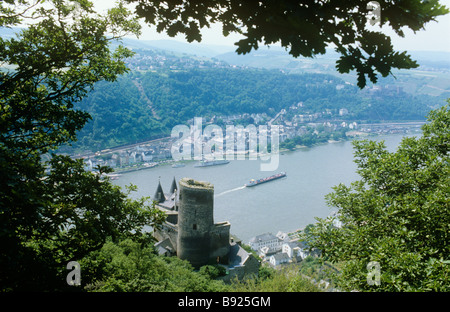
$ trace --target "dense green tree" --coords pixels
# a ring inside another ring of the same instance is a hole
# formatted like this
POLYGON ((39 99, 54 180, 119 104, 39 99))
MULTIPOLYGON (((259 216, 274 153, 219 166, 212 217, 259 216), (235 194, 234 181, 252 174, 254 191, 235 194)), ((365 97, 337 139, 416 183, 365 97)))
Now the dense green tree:
MULTIPOLYGON (((21 283, 20 288, 38 286, 42 289, 63 289, 67 286, 65 278, 68 272, 65 266, 69 261, 80 261, 91 252, 100 249, 107 240, 116 241, 127 237, 143 243, 153 242, 151 234, 144 231, 144 227, 158 227, 165 218, 165 214, 159 210, 155 209, 153 204, 147 197, 136 200, 130 199, 130 193, 137 188, 133 186, 128 187, 126 193, 118 186, 111 183, 103 174, 113 171, 106 167, 98 167, 98 173, 94 174, 84 169, 84 162, 80 159, 74 160, 66 156, 54 156, 49 163, 50 169, 41 184, 37 185, 41 193, 39 214, 40 218, 33 227, 31 239, 23 240, 21 246, 30 253, 34 254, 32 263, 20 269, 21 283), (41 271, 36 270, 41 267, 41 271)), ((23 266, 23 258, 16 265, 23 266)), ((88 267, 83 266, 83 272, 88 267)))
POLYGON ((253 278, 240 281, 236 280, 232 281, 230 291, 243 292, 318 292, 322 290, 309 279, 302 274, 296 266, 286 266, 276 270, 264 267, 260 268, 260 278, 253 278))
POLYGON ((117 242, 107 241, 102 248, 92 252, 80 262, 81 267, 86 268, 83 272, 84 289, 93 292, 116 291, 125 292, 249 292, 299 292, 322 291, 303 273, 309 273, 313 267, 314 278, 327 278, 326 273, 320 261, 307 258, 305 264, 287 266, 279 270, 266 266, 260 268, 258 276, 242 280, 234 279, 227 284, 219 279, 226 274, 226 269, 218 265, 205 265, 196 271, 188 261, 173 257, 157 255, 153 246, 146 241, 141 243, 131 239, 123 239, 117 242))
POLYGON ((436 17, 448 13, 448 9, 436 0, 424 1, 420 0, 396 2, 380 0, 379 16, 371 15, 372 8, 367 1, 354 0, 348 1, 333 0, 329 1, 281 0, 248 1, 230 0, 201 1, 187 0, 160 0, 156 1, 134 0, 126 0, 137 4, 136 13, 145 19, 148 24, 156 26, 158 32, 164 31, 171 36, 183 33, 189 42, 201 40, 201 29, 215 23, 221 23, 224 36, 235 32, 244 38, 235 43, 239 54, 244 54, 258 48, 261 43, 265 45, 279 43, 288 50, 291 55, 309 57, 325 53, 328 45, 332 45, 341 56, 336 65, 339 72, 345 73, 355 69, 358 76, 358 87, 363 88, 366 84, 366 76, 372 82, 377 82, 377 72, 384 77, 388 76, 393 68, 413 68, 419 66, 406 53, 394 51, 391 39, 373 26, 373 21, 381 27, 388 26, 400 36, 404 37, 404 28, 409 28, 415 32, 423 29, 426 23, 434 21, 436 17))
POLYGON ((110 43, 128 33, 139 34, 140 26, 121 3, 103 16, 94 12, 92 3, 84 0, 74 1, 55 0, 43 1, 15 1, 9 0, 0 2, 0 27, 27 26, 12 38, 0 38, 0 62, 3 66, 0 72, 0 201, 0 243, 2 254, 0 261, 0 290, 47 290, 62 289, 67 286, 64 273, 67 263, 72 260, 79 260, 93 249, 100 248, 107 237, 139 234, 143 224, 159 224, 161 216, 151 205, 144 205, 144 201, 131 201, 107 180, 101 179, 100 175, 109 171, 100 167, 96 176, 84 171, 82 162, 59 156, 54 157, 46 164, 41 160, 42 155, 76 138, 76 131, 81 129, 90 117, 87 113, 73 108, 75 103, 81 100, 99 80, 113 81, 128 70, 123 60, 133 54, 119 44, 115 50, 110 50, 110 43))
POLYGON ((354 141, 355 159, 361 179, 347 186, 341 184, 335 187, 333 193, 327 195, 328 204, 339 209, 339 220, 343 223, 342 227, 335 227, 332 219, 320 219, 307 235, 313 247, 321 249, 325 259, 340 263, 342 269, 338 277, 338 286, 345 290, 386 291, 449 291, 450 257, 449 237, 450 229, 450 105, 449 104, 428 114, 430 123, 423 125, 423 135, 419 137, 405 137, 395 152, 388 152, 383 142, 367 141, 354 141), (373 267, 367 265, 371 262, 378 262, 380 278, 379 283, 367 281, 373 278, 373 267))
POLYGON ((220 275, 219 269, 211 270, 212 266, 204 266, 196 273, 189 262, 175 257, 158 256, 151 245, 140 243, 130 239, 126 239, 116 243, 109 241, 99 250, 92 253, 81 262, 81 266, 91 268, 85 279, 86 283, 85 290, 91 291, 161 292, 200 292, 223 291, 227 288, 223 282, 214 280, 212 276, 220 275))

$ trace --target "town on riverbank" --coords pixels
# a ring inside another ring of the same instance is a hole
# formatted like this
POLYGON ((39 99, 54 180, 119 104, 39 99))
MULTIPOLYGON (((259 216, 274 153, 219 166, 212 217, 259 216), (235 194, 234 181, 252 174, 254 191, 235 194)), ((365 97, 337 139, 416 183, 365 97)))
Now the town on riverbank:
MULTIPOLYGON (((224 128, 231 125, 242 125, 246 128, 249 124, 260 125, 275 125, 279 126, 279 152, 283 153, 301 148, 311 147, 318 144, 333 143, 355 138, 361 138, 378 135, 399 134, 409 134, 420 133, 420 128, 426 121, 394 122, 360 123, 347 118, 349 114, 348 110, 344 108, 337 110, 325 110, 321 113, 307 114, 295 114, 303 107, 301 102, 287 109, 283 109, 271 118, 264 114, 241 114, 230 116, 215 116, 209 120, 204 125, 215 124, 224 128)), ((172 157, 171 149, 175 140, 172 136, 159 139, 122 146, 89 153, 72 155, 75 158, 80 158, 84 159, 86 171, 95 171, 97 166, 108 166, 114 169, 112 177, 116 178, 119 174, 133 171, 149 169, 159 165, 174 165, 175 162, 172 157)), ((249 150, 248 137, 244 131, 243 133, 236 133, 235 141, 244 140, 246 147, 246 153, 255 152, 249 150), (245 136, 240 139, 240 135, 245 136)), ((187 125, 192 124, 193 120, 188 120, 187 125)), ((180 166, 191 160, 182 161, 180 166)), ((227 139, 232 139, 225 136, 225 144, 227 139)), ((269 150, 270 148, 270 136, 269 138, 269 150)))

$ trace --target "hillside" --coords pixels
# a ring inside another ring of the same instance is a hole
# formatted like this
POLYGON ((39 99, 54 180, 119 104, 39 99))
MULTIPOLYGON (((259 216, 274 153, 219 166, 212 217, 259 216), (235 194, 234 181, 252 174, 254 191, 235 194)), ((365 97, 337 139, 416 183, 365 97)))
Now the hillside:
POLYGON ((225 62, 200 56, 193 56, 186 53, 174 53, 162 50, 136 50, 136 55, 127 62, 131 72, 112 83, 100 82, 95 88, 77 107, 89 112, 93 118, 80 133, 78 142, 74 146, 83 149, 102 149, 124 144, 133 143, 169 135, 173 126, 184 123, 194 117, 210 118, 214 116, 227 116, 246 113, 265 113, 269 116, 273 116, 281 110, 301 102, 303 107, 298 113, 312 113, 345 108, 350 112, 346 119, 379 121, 394 120, 424 120, 426 114, 431 108, 443 104, 442 96, 437 97, 423 94, 415 95, 405 92, 394 84, 387 84, 362 90, 341 78, 330 74, 304 73, 298 74, 288 73, 283 70, 231 65, 225 62))
MULTIPOLYGON (((396 72, 394 77, 381 78, 376 86, 371 85, 360 91, 354 84, 355 78, 353 74, 339 75, 334 67, 337 56, 333 51, 313 59, 294 58, 278 47, 262 48, 247 55, 236 55, 233 47, 190 44, 168 40, 146 40, 124 39, 124 44, 135 51, 136 55, 127 61, 130 73, 121 77, 114 83, 101 82, 96 84, 95 89, 75 107, 88 111, 93 118, 79 134, 75 148, 94 150, 143 141, 169 135, 172 126, 185 123, 193 117, 227 116, 246 113, 265 113, 271 118, 281 110, 302 102, 302 109, 298 114, 308 114, 344 108, 348 110, 347 120, 363 121, 424 120, 427 112, 432 108, 443 105, 444 99, 450 96, 450 81, 448 74, 450 70, 449 53, 431 52, 414 52, 414 56, 422 66, 414 70, 396 72)), ((12 37, 20 28, 2 29, 0 35, 5 38, 12 37)))
MULTIPOLYGON (((326 55, 320 55, 314 58, 294 58, 286 52, 283 48, 275 46, 267 47, 262 47, 245 55, 239 55, 234 51, 236 47, 228 46, 217 46, 202 44, 191 44, 170 40, 145 40, 125 39, 124 43, 131 48, 142 49, 150 49, 195 56, 213 58, 227 63, 231 65, 246 67, 272 69, 281 69, 288 73, 312 73, 329 74, 356 85, 356 77, 355 73, 344 74, 338 73, 335 67, 335 63, 339 56, 333 49, 328 49, 326 55)), ((378 86, 394 85, 402 88, 405 92, 412 94, 421 94, 448 97, 450 93, 450 52, 436 51, 407 51, 420 65, 417 69, 403 70, 393 70, 393 76, 385 77, 379 77, 378 86)))
MULTIPOLYGON (((408 70, 395 70, 391 76, 385 78, 379 77, 378 86, 394 85, 400 87, 406 92, 412 94, 422 94, 438 96, 450 93, 450 52, 418 51, 409 52, 413 58, 418 61, 420 67, 408 70)), ((241 66, 247 66, 257 68, 281 69, 289 73, 317 73, 333 75, 350 83, 356 84, 356 76, 354 73, 344 74, 339 74, 335 68, 335 63, 339 55, 332 50, 327 51, 325 55, 319 56, 313 59, 301 58, 295 59, 282 49, 275 47, 269 49, 262 48, 260 51, 254 51, 247 55, 238 55, 233 52, 229 52, 215 56, 216 58, 229 63, 241 66)))

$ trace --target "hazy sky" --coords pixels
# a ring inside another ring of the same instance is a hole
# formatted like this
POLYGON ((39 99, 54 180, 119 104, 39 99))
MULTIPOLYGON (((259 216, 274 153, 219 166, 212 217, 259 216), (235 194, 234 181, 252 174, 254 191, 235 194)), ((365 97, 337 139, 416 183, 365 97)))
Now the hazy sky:
MULTIPOLYGON (((442 51, 446 51, 450 52, 450 13, 437 18, 437 22, 431 22, 425 25, 425 30, 418 31, 415 35, 410 29, 405 30, 405 38, 398 37, 394 32, 389 30, 388 27, 383 28, 383 32, 391 37, 396 50, 421 51, 427 50, 442 51)), ((216 25, 210 29, 207 29, 202 32, 203 36, 202 43, 216 45, 226 45, 233 46, 234 41, 235 42, 242 38, 236 35, 225 37, 222 36, 220 25, 216 25)), ((140 39, 149 40, 168 39, 186 42, 182 36, 178 36, 174 38, 156 32, 155 27, 149 27, 145 25, 140 39)), ((109 0, 92 0, 98 9, 103 9, 112 5, 113 2, 109 0)), ((441 0, 440 2, 450 9, 450 0, 441 0)))

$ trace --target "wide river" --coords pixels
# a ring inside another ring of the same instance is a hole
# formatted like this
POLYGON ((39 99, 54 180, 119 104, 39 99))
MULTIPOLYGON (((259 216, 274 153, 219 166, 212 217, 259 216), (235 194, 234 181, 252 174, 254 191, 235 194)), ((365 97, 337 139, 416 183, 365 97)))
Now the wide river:
MULTIPOLYGON (((138 191, 133 193, 131 197, 153 196, 157 187, 159 178, 164 191, 168 193, 174 176, 178 182, 181 178, 186 177, 201 181, 211 182, 214 186, 215 197, 214 206, 214 222, 227 221, 231 222, 231 232, 246 243, 254 236, 268 232, 275 234, 279 231, 287 232, 294 231, 316 221, 315 217, 326 218, 335 208, 327 206, 324 196, 332 191, 332 187, 341 183, 348 185, 359 178, 356 172, 356 165, 353 160, 353 147, 350 141, 336 143, 331 143, 284 153, 280 155, 278 169, 273 172, 266 172, 260 171, 260 160, 233 160, 229 164, 202 168, 193 167, 194 162, 187 163, 185 167, 173 168, 169 165, 159 166, 149 169, 122 174, 114 183, 121 186, 132 184, 138 186, 138 191), (243 187, 250 179, 266 177, 282 171, 286 172, 287 177, 250 188, 243 187)), ((385 140, 385 144, 390 151, 395 150, 404 135, 387 135, 370 138, 374 140, 385 140)))

